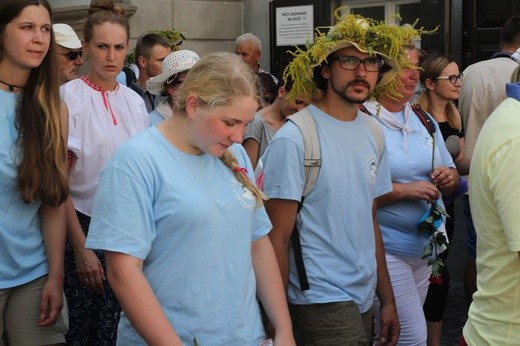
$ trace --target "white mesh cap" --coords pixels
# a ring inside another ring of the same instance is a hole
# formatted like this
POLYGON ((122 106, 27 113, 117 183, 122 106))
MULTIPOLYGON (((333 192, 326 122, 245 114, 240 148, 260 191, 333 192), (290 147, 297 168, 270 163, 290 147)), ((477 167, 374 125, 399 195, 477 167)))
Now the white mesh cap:
POLYGON ((164 83, 171 77, 176 75, 181 72, 191 69, 200 59, 197 53, 190 50, 179 50, 171 53, 163 60, 162 67, 162 73, 154 77, 150 78, 147 82, 147 90, 154 95, 160 95, 164 90, 164 83))

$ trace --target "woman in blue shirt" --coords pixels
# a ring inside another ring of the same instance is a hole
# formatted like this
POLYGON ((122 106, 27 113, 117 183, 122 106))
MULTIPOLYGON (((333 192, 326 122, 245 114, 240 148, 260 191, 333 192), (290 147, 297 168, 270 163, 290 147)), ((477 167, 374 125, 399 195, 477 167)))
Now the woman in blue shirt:
POLYGON ((263 193, 255 186, 251 164, 241 144, 246 125, 253 119, 259 100, 252 71, 236 55, 228 53, 209 54, 192 67, 178 90, 173 110, 173 116, 134 137, 120 147, 102 173, 86 247, 105 251, 108 279, 123 308, 118 331, 118 345, 162 344, 167 345, 193 345, 195 340, 202 345, 258 345, 266 338, 261 320, 257 297, 262 303, 276 331, 274 345, 295 345, 284 291, 273 248, 268 237, 271 224, 262 205, 263 193))
POLYGON ((15 345, 44 344, 55 344, 64 342, 64 326, 60 315, 63 305, 63 263, 65 236, 65 211, 63 204, 68 194, 68 185, 65 164, 65 142, 68 125, 66 119, 60 120, 59 79, 54 48, 55 44, 51 24, 51 9, 47 0, 2 0, 0 4, 0 316, 0 339, 15 345))

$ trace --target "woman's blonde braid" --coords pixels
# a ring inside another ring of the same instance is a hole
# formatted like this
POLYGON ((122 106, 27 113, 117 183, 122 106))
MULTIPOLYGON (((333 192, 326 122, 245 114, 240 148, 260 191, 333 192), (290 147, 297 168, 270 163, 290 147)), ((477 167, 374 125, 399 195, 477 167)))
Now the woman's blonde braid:
POLYGON ((237 180, 241 183, 252 192, 255 196, 256 202, 256 206, 259 207, 263 205, 263 200, 267 199, 266 195, 251 181, 244 170, 245 169, 236 169, 240 168, 236 159, 229 150, 226 150, 220 158, 225 165, 232 170, 237 180))

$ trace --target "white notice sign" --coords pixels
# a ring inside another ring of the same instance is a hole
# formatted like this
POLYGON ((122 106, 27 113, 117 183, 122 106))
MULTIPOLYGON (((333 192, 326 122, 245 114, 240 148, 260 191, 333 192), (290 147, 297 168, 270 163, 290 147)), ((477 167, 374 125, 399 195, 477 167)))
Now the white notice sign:
POLYGON ((300 6, 282 7, 276 8, 276 45, 279 46, 304 45, 308 42, 313 42, 314 36, 314 28, 313 5, 308 5, 304 6, 300 6))

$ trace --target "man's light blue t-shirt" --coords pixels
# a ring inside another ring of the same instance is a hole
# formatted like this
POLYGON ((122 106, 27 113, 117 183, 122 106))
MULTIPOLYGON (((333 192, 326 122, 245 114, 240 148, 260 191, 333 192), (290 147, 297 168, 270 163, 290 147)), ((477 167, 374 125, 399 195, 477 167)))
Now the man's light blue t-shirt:
MULTIPOLYGON (((297 224, 300 234, 303 256, 310 288, 306 291, 301 292, 292 249, 290 253, 289 301, 293 304, 302 304, 353 301, 359 306, 361 313, 371 309, 376 283, 376 268, 374 227, 372 217, 373 199, 392 190, 387 156, 383 147, 382 157, 374 134, 366 121, 375 121, 358 112, 356 119, 349 122, 337 120, 311 105, 309 109, 314 117, 319 135, 322 163, 316 184, 304 201, 303 206, 297 217, 297 224)), ((264 190, 269 198, 301 201, 305 179, 303 160, 304 153, 302 136, 297 126, 290 121, 278 130, 262 158, 264 165, 264 190)))

